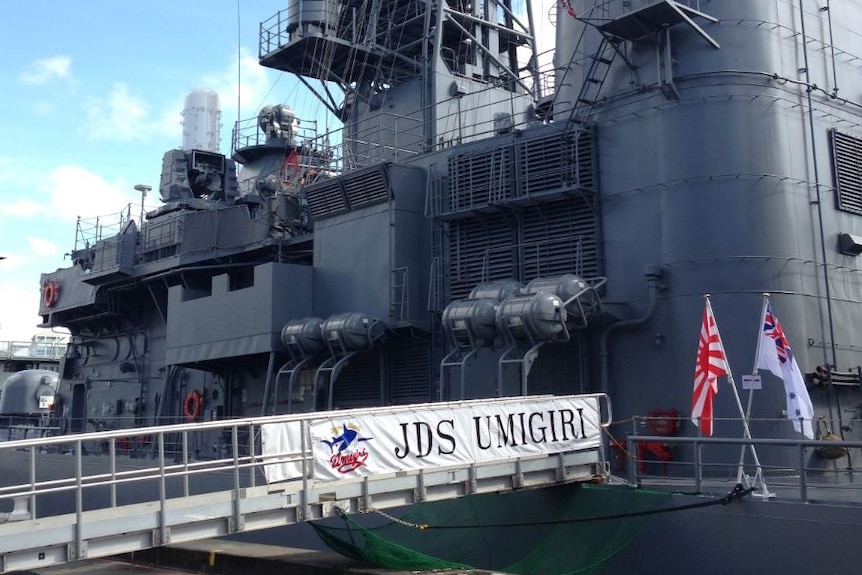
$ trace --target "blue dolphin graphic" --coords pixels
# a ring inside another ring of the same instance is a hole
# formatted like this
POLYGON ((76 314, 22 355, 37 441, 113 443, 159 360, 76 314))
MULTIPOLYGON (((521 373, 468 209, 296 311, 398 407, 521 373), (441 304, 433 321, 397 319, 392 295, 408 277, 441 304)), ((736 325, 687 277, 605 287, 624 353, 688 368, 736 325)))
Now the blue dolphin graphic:
POLYGON ((343 431, 341 435, 333 437, 330 441, 322 440, 322 442, 329 446, 331 450, 334 450, 337 445, 338 447, 337 452, 340 453, 347 449, 353 442, 366 441, 372 438, 359 438, 357 430, 350 429, 343 423, 343 431))

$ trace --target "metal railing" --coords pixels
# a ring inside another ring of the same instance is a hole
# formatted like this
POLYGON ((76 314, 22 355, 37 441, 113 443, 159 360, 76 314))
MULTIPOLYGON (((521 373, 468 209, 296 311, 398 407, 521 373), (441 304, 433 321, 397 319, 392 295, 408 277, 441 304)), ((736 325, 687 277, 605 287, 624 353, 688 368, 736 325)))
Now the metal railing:
POLYGON ((67 343, 64 339, 60 341, 0 341, 0 359, 43 360, 58 360, 66 353, 67 343))
MULTIPOLYGON (((4 471, 0 488, 0 503, 14 502, 13 511, 0 514, 0 573, 58 564, 89 557, 103 557, 166 544, 225 535, 239 531, 265 529, 328 516, 338 507, 352 513, 433 500, 563 482, 591 480, 606 467, 601 442, 574 443, 565 450, 483 461, 455 461, 450 465, 338 479, 315 478, 310 425, 329 421, 336 413, 309 413, 197 423, 0 442, 0 467, 4 471), (261 449, 262 425, 292 423, 299 425, 299 445, 261 449), (226 447, 212 459, 195 461, 191 447, 194 434, 221 433, 226 447), (286 464, 293 470, 283 479, 264 480, 264 468, 286 464), (129 442, 151 447, 148 456, 130 457, 129 442), (51 501, 51 513, 39 514, 37 505, 51 501), (95 444, 101 444, 107 455, 90 455, 95 444)), ((520 406, 528 399, 545 401, 547 396, 471 400, 429 405, 446 408, 515 404, 520 406)), ((423 404, 337 411, 338 419, 425 409, 423 404)), ((601 411, 600 426, 607 427, 612 416, 607 395, 596 394, 569 398, 591 398, 601 411)))
MULTIPOLYGON (((84 500, 86 491, 98 488, 107 489, 106 505, 89 505, 88 509, 117 507, 119 503, 118 493, 127 485, 148 481, 158 481, 158 498, 162 506, 171 497, 181 498, 208 491, 200 482, 192 489, 191 479, 217 473, 230 480, 217 482, 220 487, 236 490, 264 484, 263 468, 274 463, 296 462, 301 467, 303 480, 313 479, 311 446, 305 445, 299 450, 263 455, 260 442, 261 425, 294 422, 301 424, 303 437, 308 437, 308 425, 332 416, 327 412, 309 413, 170 425, 143 428, 93 432, 55 437, 40 437, 0 442, 0 464, 6 465, 13 453, 20 464, 17 476, 6 474, 7 480, 0 485, 0 501, 29 498, 31 519, 38 518, 36 498, 42 495, 73 492, 75 499, 74 513, 81 514, 85 509, 84 500), (194 434, 208 434, 230 438, 217 457, 195 460, 194 434), (27 474, 28 478, 17 482, 8 478, 27 474), (61 469, 55 463, 64 459, 69 463, 61 469), (167 484, 175 480, 174 489, 167 489, 167 484), (72 473, 60 477, 64 469, 72 473), (41 460, 51 460, 47 465, 41 460)), ((406 412, 417 408, 413 405, 342 410, 337 412, 339 418, 406 412)), ((500 403, 523 402, 523 396, 450 402, 446 404, 454 407, 500 403)), ((600 398, 606 402, 607 396, 599 393, 600 398)))
POLYGON ((632 435, 627 438, 627 480, 633 484, 658 485, 670 485, 680 489, 691 489, 699 493, 727 490, 728 484, 734 484, 741 478, 763 494, 807 502, 862 503, 862 478, 852 467, 852 450, 862 449, 862 441, 850 441, 701 437, 681 437, 662 435, 632 435), (756 466, 751 456, 751 449, 758 450, 760 466, 756 466))

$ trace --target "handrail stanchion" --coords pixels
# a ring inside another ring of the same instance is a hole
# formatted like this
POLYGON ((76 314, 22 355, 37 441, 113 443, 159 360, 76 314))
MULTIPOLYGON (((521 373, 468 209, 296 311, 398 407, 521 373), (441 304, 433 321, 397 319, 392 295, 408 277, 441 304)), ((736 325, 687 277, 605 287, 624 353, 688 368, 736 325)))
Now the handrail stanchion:
POLYGON ((300 421, 301 437, 301 460, 302 482, 302 489, 300 495, 300 506, 298 512, 298 520, 305 520, 308 516, 308 457, 306 452, 308 448, 307 441, 307 435, 309 432, 309 421, 304 419, 300 421))
POLYGON ((256 467, 255 463, 256 445, 256 436, 254 431, 255 427, 253 423, 250 422, 248 432, 248 445, 250 481, 250 487, 256 487, 256 467))
POLYGON ((110 475, 111 479, 110 488, 110 499, 112 508, 117 506, 116 468, 116 438, 112 437, 109 440, 110 475))
POLYGON ((183 475, 183 493, 186 498, 190 495, 189 478, 189 461, 188 438, 188 433, 185 429, 181 434, 182 444, 182 454, 184 470, 183 475))
POLYGON ((159 468, 159 530, 159 545, 163 545, 169 543, 169 535, 167 526, 166 509, 166 480, 165 475, 164 432, 157 432, 158 442, 159 468))
POLYGON ((241 491, 240 486, 239 459, 239 443, 238 439, 239 429, 238 425, 232 425, 232 432, 233 469, 234 486, 233 487, 233 514, 232 527, 229 531, 234 532, 243 531, 243 525, 240 506, 240 495, 241 491))
POLYGON ((805 462, 805 447, 801 443, 797 445, 799 464, 799 475, 800 499, 803 501, 807 501, 807 474, 805 462))
POLYGON ((29 507, 32 519, 37 519, 36 506, 36 455, 37 447, 33 446, 29 448, 30 480, 30 486, 29 507))
POLYGON ((702 450, 702 444, 699 436, 694 439, 694 456, 693 461, 694 465, 695 489, 698 493, 702 492, 703 469, 702 468, 703 463, 702 450))
POLYGON ((82 478, 83 472, 82 451, 83 447, 82 442, 79 438, 76 442, 76 511, 75 534, 75 559, 82 559, 86 554, 83 548, 83 493, 83 482, 82 478))

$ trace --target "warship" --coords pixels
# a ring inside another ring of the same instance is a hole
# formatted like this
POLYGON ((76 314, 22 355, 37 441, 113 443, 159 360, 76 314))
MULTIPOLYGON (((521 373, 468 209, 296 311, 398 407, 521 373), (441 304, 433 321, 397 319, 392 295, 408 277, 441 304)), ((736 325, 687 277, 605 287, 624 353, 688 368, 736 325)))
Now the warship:
MULTIPOLYGON (((70 266, 41 276, 43 327, 64 327, 71 333, 49 401, 33 402, 45 379, 7 381, 0 413, 61 435, 263 415, 520 395, 605 393, 613 400, 614 419, 605 441, 612 460, 606 476, 648 488, 723 494, 740 482, 752 495, 735 505, 660 514, 595 567, 609 573, 677 570, 856 573, 862 555, 856 540, 862 515, 858 466, 862 423, 862 282, 859 259, 862 248, 862 4, 850 0, 561 0, 549 15, 537 13, 530 1, 294 0, 260 25, 260 64, 296 76, 344 126, 325 134, 285 103, 266 106, 256 118, 236 122, 230 157, 203 138, 166 153, 158 189, 162 206, 111 228, 79 226, 70 266), (756 367, 765 295, 783 327, 812 406, 799 428, 781 379, 756 367), (727 366, 762 379, 722 377, 711 396, 711 438, 689 419, 705 295, 727 366), (540 51, 548 15, 554 25, 554 50, 540 51)), ((210 92, 194 92, 183 126, 210 137, 218 120, 210 92)), ((209 459, 230 450, 229 437, 200 433, 192 445, 194 458, 209 459)), ((677 493, 672 500, 682 505, 694 496, 677 493)), ((130 445, 128 458, 147 456, 130 445)))

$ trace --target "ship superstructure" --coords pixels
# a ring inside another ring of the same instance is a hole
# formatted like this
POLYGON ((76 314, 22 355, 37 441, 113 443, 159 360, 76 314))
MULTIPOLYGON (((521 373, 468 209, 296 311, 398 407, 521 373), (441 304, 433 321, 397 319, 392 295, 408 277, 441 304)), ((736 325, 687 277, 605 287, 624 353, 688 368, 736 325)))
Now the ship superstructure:
MULTIPOLYGON (((44 326, 65 326, 72 334, 62 365, 51 427, 70 432, 290 412, 527 394, 604 392, 612 396, 620 435, 631 432, 637 416, 676 414, 663 432, 696 435, 697 428, 676 417, 690 412, 694 363, 704 295, 709 293, 728 356, 739 376, 753 367, 763 293, 768 292, 807 380, 819 435, 859 440, 862 303, 858 257, 862 252, 862 78, 861 5, 850 0, 756 2, 740 0, 573 0, 556 7, 554 69, 541 69, 532 2, 296 1, 261 25, 260 64, 297 75, 344 124, 343 130, 324 135, 284 104, 266 107, 257 118, 236 124, 231 158, 210 150, 176 150, 166 153, 159 191, 164 204, 141 221, 125 220, 115 235, 81 238, 68 268, 42 276, 44 326)), ((764 375, 763 389, 755 392, 749 419, 753 437, 795 438, 780 380, 764 375)), ((834 458, 807 449, 806 465, 849 483, 859 454, 847 449, 834 458)), ((716 435, 741 437, 739 413, 729 392, 716 396, 716 435)), ((773 470, 798 461, 798 451, 777 449, 760 455, 773 470)), ((195 456, 206 457, 226 449, 222 439, 200 436, 195 456)), ((697 455, 658 443, 646 449, 664 461, 697 455)))

